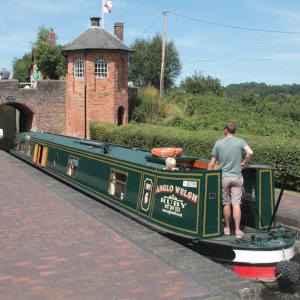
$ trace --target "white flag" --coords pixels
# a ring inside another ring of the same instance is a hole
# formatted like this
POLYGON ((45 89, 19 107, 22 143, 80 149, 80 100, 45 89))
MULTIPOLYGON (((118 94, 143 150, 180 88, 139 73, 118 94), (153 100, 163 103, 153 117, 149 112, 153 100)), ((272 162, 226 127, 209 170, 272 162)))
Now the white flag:
POLYGON ((112 3, 113 2, 109 1, 104 0, 103 3, 103 9, 104 13, 111 13, 112 9, 112 3))

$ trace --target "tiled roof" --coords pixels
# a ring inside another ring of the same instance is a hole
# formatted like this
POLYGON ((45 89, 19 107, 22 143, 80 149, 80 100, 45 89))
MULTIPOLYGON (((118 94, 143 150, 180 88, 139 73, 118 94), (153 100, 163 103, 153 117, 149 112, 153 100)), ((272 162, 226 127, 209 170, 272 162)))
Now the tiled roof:
POLYGON ((121 41, 114 37, 98 26, 92 26, 82 34, 64 49, 63 52, 66 52, 80 50, 119 50, 129 52, 133 51, 125 45, 121 41))

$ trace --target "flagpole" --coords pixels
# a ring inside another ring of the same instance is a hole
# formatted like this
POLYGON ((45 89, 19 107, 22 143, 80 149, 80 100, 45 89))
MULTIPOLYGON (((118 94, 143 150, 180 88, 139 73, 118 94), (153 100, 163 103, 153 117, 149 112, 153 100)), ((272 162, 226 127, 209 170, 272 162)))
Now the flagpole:
POLYGON ((104 29, 104 0, 102 0, 102 16, 101 25, 101 29, 104 29))

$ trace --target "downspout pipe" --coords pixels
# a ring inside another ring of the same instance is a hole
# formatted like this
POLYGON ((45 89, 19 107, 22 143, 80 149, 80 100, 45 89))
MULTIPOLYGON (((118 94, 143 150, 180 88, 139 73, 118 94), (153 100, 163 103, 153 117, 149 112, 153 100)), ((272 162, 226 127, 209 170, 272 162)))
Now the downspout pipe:
POLYGON ((87 55, 87 50, 85 50, 84 55, 84 138, 87 139, 87 69, 86 65, 87 63, 86 59, 87 55))

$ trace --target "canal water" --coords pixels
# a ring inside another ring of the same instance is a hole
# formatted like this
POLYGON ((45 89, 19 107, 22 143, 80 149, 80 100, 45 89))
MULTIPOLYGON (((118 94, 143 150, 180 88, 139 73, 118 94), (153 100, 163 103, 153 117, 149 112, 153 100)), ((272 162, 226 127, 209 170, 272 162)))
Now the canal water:
MULTIPOLYGON (((262 284, 262 288, 261 299, 264 300, 285 300, 296 299, 294 300, 300 299, 300 285, 294 286, 292 286, 285 288, 280 289, 277 284, 273 284, 266 283, 262 284)), ((300 253, 297 253, 293 260, 298 262, 300 265, 300 253)))

